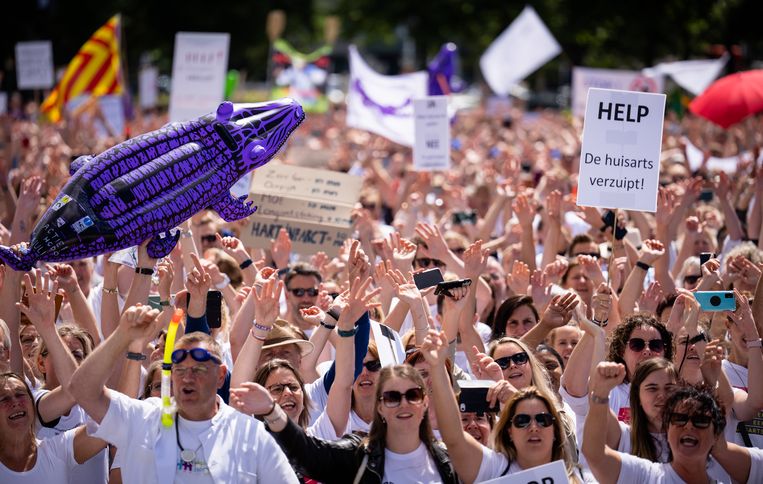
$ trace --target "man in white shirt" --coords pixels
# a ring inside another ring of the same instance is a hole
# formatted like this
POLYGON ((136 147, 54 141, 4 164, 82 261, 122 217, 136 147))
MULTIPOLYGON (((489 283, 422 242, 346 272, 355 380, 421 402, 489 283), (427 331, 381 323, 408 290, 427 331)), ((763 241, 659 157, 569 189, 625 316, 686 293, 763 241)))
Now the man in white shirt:
POLYGON ((155 398, 139 401, 104 387, 116 360, 125 356, 130 341, 144 339, 157 330, 156 321, 159 312, 144 306, 134 306, 124 312, 117 329, 79 368, 72 378, 68 390, 98 425, 94 435, 111 443, 124 452, 122 470, 123 482, 157 483, 162 482, 226 483, 247 482, 298 482, 292 469, 279 447, 260 422, 229 407, 215 393, 225 380, 226 368, 221 362, 220 348, 213 338, 203 333, 189 333, 177 341, 173 354, 172 383, 177 410, 171 426, 166 427, 161 423, 162 412, 161 401, 155 398))

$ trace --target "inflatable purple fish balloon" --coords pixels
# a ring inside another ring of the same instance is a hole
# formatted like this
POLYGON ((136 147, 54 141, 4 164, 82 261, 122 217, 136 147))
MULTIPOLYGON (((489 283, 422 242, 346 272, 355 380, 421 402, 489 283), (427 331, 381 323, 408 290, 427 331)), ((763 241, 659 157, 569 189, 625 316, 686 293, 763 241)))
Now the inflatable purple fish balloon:
POLYGON ((234 198, 229 191, 239 178, 270 160, 304 119, 304 113, 297 101, 286 99, 254 104, 234 104, 224 101, 215 112, 187 122, 169 124, 158 130, 130 139, 96 156, 82 156, 73 162, 70 169, 71 178, 35 226, 29 244, 22 244, 18 250, 0 246, 0 259, 15 270, 28 271, 39 261, 57 262, 74 260, 131 247, 150 239, 147 249, 150 257, 159 258, 168 255, 180 236, 179 231, 169 231, 202 209, 212 208, 228 222, 246 218, 257 210, 245 198, 234 198))

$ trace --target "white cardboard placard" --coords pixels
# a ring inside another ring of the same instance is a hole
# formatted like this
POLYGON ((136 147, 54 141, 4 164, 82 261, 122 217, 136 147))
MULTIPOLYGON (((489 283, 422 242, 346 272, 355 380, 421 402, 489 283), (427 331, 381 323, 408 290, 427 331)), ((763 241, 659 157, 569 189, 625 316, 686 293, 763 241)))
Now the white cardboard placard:
POLYGON ((590 88, 588 95, 581 153, 577 200, 577 205, 655 212, 659 185, 659 178, 662 132, 666 95, 659 94, 590 88))
POLYGON ((158 97, 158 69, 155 67, 146 67, 139 72, 139 98, 141 108, 152 108, 157 105, 158 97))
POLYGON ((501 477, 487 481, 483 481, 484 484, 568 484, 569 481, 564 464, 562 460, 558 460, 550 463, 506 476, 501 477))
POLYGON ((613 89, 629 91, 660 93, 664 92, 664 76, 656 72, 650 75, 637 71, 580 67, 574 66, 572 72, 572 114, 579 117, 585 114, 586 99, 589 88, 613 89))
POLYGON ((30 42, 18 42, 15 47, 16 59, 16 63, 17 85, 19 89, 47 89, 53 86, 54 80, 53 69, 52 46, 51 41, 32 41, 30 42))
POLYGON ((403 364, 406 357, 405 350, 402 344, 400 335, 394 330, 371 319, 370 323, 372 332, 382 366, 389 366, 403 364))
POLYGON ((426 98, 414 100, 414 129, 415 139, 413 149, 413 157, 414 169, 418 171, 450 170, 450 129, 447 96, 431 96, 426 98))

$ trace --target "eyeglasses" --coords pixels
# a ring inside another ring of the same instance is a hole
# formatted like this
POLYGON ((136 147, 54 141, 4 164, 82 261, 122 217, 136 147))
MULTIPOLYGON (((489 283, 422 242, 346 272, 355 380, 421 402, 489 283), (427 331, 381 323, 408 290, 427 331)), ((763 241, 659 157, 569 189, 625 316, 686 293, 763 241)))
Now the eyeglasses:
POLYGON ((189 350, 183 349, 178 349, 172 352, 171 359, 173 364, 178 364, 184 361, 189 354, 192 359, 198 362, 205 362, 211 360, 218 365, 221 364, 221 360, 210 352, 203 348, 194 348, 189 350))
POLYGON ((556 419, 549 413, 540 413, 535 415, 523 414, 516 414, 512 419, 512 425, 516 428, 523 429, 529 427, 534 419, 539 427, 546 428, 551 426, 556 419))
POLYGON ((440 268, 445 267, 445 263, 437 259, 429 258, 417 258, 413 260, 414 267, 419 268, 425 268, 433 266, 440 268))
POLYGON ((320 291, 316 288, 295 288, 293 289, 288 289, 294 296, 298 297, 302 297, 306 295, 306 294, 310 297, 316 297, 320 291))
POLYGON ((424 394, 422 387, 416 387, 408 390, 403 393, 396 391, 387 391, 383 392, 380 398, 386 408, 394 408, 399 407, 403 398, 403 396, 410 405, 418 405, 423 402, 424 394))
POLYGON ((336 299, 341 294, 338 292, 332 292, 327 294, 333 298, 331 299, 336 299))
POLYGON ((512 362, 517 366, 521 366, 527 364, 529 360, 529 355, 525 352, 521 352, 513 355, 500 358, 496 359, 495 361, 502 369, 506 369, 510 367, 510 362, 512 362))
POLYGON ((285 384, 275 384, 271 385, 267 388, 269 392, 273 395, 279 396, 283 393, 286 388, 293 394, 300 393, 302 388, 296 383, 287 383, 285 384))
POLYGON ((178 377, 183 377, 190 372, 194 377, 198 377, 207 374, 209 369, 205 366, 201 365, 197 365, 190 367, 173 367, 172 372, 178 377))
POLYGON ((686 425, 690 421, 695 428, 701 429, 708 428, 712 421, 712 417, 708 415, 697 414, 691 415, 691 416, 685 413, 670 413, 670 423, 682 427, 686 425))
POLYGON ((701 279, 701 275, 687 275, 683 277, 683 282, 687 284, 695 284, 701 279))
POLYGON ((201 236, 200 239, 203 243, 204 242, 212 244, 215 243, 217 239, 216 236, 217 235, 203 235, 205 236, 201 236))
MULTIPOLYGON (((637 352, 642 352, 647 344, 645 340, 641 338, 632 338, 628 340, 628 346, 632 351, 637 352)), ((648 343, 649 350, 656 353, 660 353, 664 351, 664 341, 661 339, 650 339, 648 343)))
POLYGON ((457 255, 461 255, 465 253, 466 249, 467 248, 459 247, 458 248, 448 249, 452 252, 457 255))
POLYGON ((379 360, 370 360, 368 361, 363 363, 364 367, 370 372, 378 372, 381 368, 382 366, 379 360))
POLYGON ((34 337, 24 337, 20 339, 20 343, 24 346, 29 346, 36 345, 38 341, 38 338, 34 337))

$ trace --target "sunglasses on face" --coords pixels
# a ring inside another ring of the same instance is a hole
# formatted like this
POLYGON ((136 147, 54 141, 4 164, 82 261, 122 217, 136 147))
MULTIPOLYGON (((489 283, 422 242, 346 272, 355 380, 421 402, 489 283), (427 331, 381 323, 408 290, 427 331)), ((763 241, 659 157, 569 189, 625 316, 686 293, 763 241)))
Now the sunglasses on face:
POLYGON ((529 427, 534 419, 539 427, 546 428, 552 425, 555 419, 550 413, 540 413, 535 415, 523 414, 516 414, 512 419, 512 425, 516 428, 523 429, 529 427))
POLYGON ((711 416, 699 414, 689 415, 685 413, 670 413, 670 422, 675 425, 682 427, 686 425, 690 421, 695 428, 701 429, 708 428, 712 422, 712 418, 711 416))
POLYGON ((683 279, 684 283, 689 284, 696 284, 701 278, 701 276, 697 275, 685 275, 683 279))
POLYGON ((201 236, 200 239, 203 243, 204 242, 212 244, 215 243, 217 239, 216 236, 217 235, 203 235, 205 236, 201 236))
POLYGON ((437 259, 429 258, 418 258, 414 260, 414 268, 425 268, 434 266, 440 268, 444 267, 445 263, 437 259))
POLYGON ((465 253, 466 249, 464 248, 459 247, 459 248, 448 249, 452 252, 457 255, 461 255, 465 253))
POLYGON ((203 348, 194 348, 189 350, 183 349, 178 349, 172 352, 171 359, 173 364, 178 364, 182 362, 190 355, 192 359, 198 362, 205 362, 210 360, 217 364, 221 364, 221 360, 203 348))
POLYGON ((268 387, 268 391, 273 395, 281 395, 287 388, 291 393, 295 394, 301 392, 301 388, 298 384, 294 383, 289 383, 285 384, 275 384, 268 387))
MULTIPOLYGON (((641 338, 632 338, 628 340, 628 346, 632 351, 637 352, 642 352, 647 344, 645 340, 641 338)), ((662 339, 650 339, 648 343, 649 350, 656 353, 660 353, 664 351, 664 343, 662 339)))
POLYGON ((516 366, 520 366, 525 365, 529 360, 529 355, 525 352, 521 352, 513 355, 500 358, 496 359, 495 361, 502 369, 506 369, 510 367, 510 363, 513 362, 516 366))
POLYGON ((415 387, 410 389, 403 393, 396 391, 385 391, 380 398, 386 408, 394 408, 399 407, 403 398, 403 396, 410 405, 417 405, 423 403, 424 394, 423 389, 419 387, 415 387))
POLYGON ((363 363, 363 366, 370 372, 378 372, 382 367, 382 366, 379 360, 370 360, 368 361, 363 363))
POLYGON ((320 291, 316 288, 294 288, 289 290, 294 296, 298 297, 302 297, 306 295, 310 297, 316 297, 320 291))
POLYGON ((336 299, 341 294, 338 292, 332 292, 327 294, 333 298, 331 299, 336 299))
POLYGON ((590 256, 594 258, 598 259, 601 257, 600 253, 596 252, 581 252, 576 254, 575 255, 575 256, 582 255, 586 256, 590 256))

